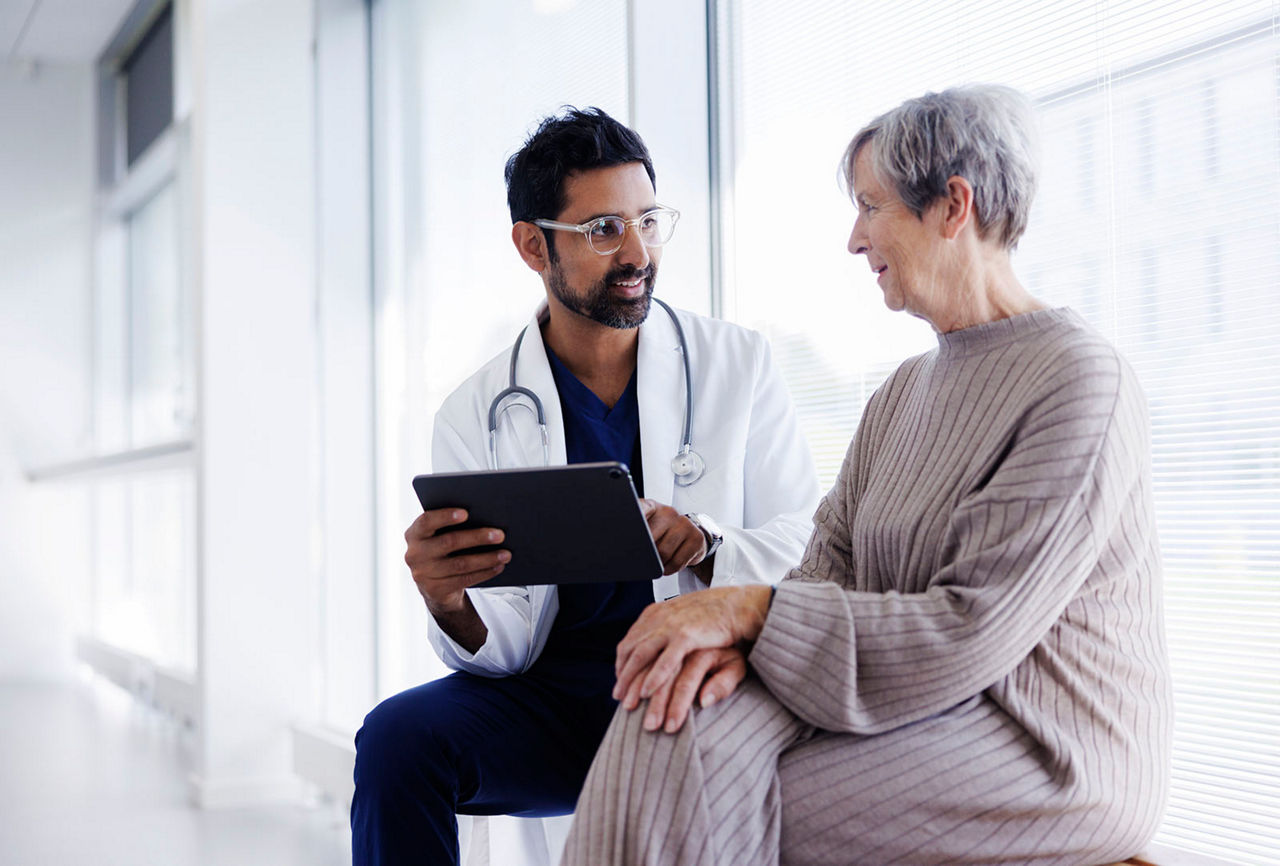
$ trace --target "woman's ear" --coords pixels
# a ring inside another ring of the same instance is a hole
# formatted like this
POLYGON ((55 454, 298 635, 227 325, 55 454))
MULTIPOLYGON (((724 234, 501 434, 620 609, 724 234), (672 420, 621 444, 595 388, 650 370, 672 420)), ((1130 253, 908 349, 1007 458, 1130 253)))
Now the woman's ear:
POLYGON ((946 197, 942 204, 944 208, 942 225, 944 237, 950 240, 957 238, 965 226, 976 219, 973 188, 965 178, 957 175, 948 179, 946 197))
POLYGON ((533 270, 540 273, 548 266, 549 262, 545 236, 540 228, 527 221, 519 221, 514 224, 512 230, 512 240, 518 252, 528 267, 533 270))

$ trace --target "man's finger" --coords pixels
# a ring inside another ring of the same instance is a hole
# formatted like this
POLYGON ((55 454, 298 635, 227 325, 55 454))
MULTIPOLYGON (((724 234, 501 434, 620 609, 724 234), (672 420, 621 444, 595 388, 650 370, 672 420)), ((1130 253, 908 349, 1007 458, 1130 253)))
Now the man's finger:
POLYGON ((664 537, 673 532, 679 521, 679 515, 672 509, 668 507, 659 507, 646 517, 650 532, 656 543, 660 542, 664 537))
POLYGON ((454 579, 471 573, 485 571, 499 565, 504 565, 511 560, 511 553, 506 550, 495 551, 447 558, 441 563, 445 569, 443 574, 436 576, 441 578, 454 579))
POLYGON ((673 573, 698 558, 703 548, 705 541, 701 534, 684 532, 677 526, 673 525, 671 529, 663 533, 660 540, 655 541, 664 565, 665 574, 673 573))
POLYGON ((678 555, 682 546, 680 538, 674 536, 674 533, 666 533, 657 546, 663 565, 664 574, 671 574, 683 567, 683 561, 679 560, 678 555))
POLYGON ((638 500, 641 510, 642 515, 647 522, 660 506, 658 502, 654 500, 646 498, 641 498, 638 500))
POLYGON ((484 571, 467 576, 468 586, 472 586, 497 576, 505 570, 505 562, 484 571))
POLYGON ((441 581, 463 589, 471 587, 493 578, 505 570, 505 562, 494 566, 472 570, 445 578, 428 578, 422 582, 430 584, 434 581, 441 581))
POLYGON ((429 545, 434 555, 442 557, 461 550, 501 543, 506 538, 502 530, 492 527, 484 527, 467 530, 457 530, 436 535, 423 543, 429 545))
POLYGON ((671 522, 659 532, 651 523, 650 529, 664 566, 664 573, 671 574, 701 558, 705 548, 705 539, 702 534, 681 518, 671 522))
POLYGON ((500 530, 491 529, 448 532, 438 536, 425 536, 410 540, 405 553, 405 561, 413 571, 423 570, 436 574, 447 574, 454 570, 447 565, 453 560, 473 552, 483 554, 497 551, 474 550, 486 546, 495 546, 505 539, 500 530), (454 534, 460 538, 454 539, 454 534))
POLYGON ((445 508, 426 511, 417 517, 406 532, 406 540, 410 540, 414 537, 429 537, 435 534, 441 528, 465 522, 468 517, 466 510, 459 508, 445 508))
POLYGON ((697 560, 700 560, 705 550, 705 540, 700 533, 695 537, 690 537, 686 539, 677 552, 676 559, 680 563, 680 567, 684 567, 697 560))
POLYGON ((505 570, 506 563, 501 562, 494 564, 485 564, 454 574, 435 576, 414 577, 415 583, 425 591, 440 592, 447 592, 453 589, 470 587, 493 577, 505 570))

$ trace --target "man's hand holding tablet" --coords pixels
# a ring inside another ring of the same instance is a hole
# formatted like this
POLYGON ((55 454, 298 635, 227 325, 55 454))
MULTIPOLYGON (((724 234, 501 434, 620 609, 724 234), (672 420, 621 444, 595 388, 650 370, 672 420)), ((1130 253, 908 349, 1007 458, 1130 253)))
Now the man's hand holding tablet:
POLYGON ((468 520, 467 511, 458 507, 427 510, 413 522, 405 534, 407 545, 405 559, 415 583, 431 614, 450 637, 474 654, 487 640, 487 629, 464 592, 469 587, 499 575, 511 557, 511 552, 501 548, 458 554, 466 549, 500 544, 504 538, 503 531, 494 527, 448 530, 468 520))

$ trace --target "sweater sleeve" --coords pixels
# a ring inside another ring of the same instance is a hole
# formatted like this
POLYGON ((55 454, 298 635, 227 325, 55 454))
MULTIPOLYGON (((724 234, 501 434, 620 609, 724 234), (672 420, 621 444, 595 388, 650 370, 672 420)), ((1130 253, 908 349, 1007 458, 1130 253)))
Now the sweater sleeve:
POLYGON ((764 627, 749 662, 771 691, 798 716, 826 730, 874 734, 929 717, 980 693, 1011 672, 1047 634, 1090 575, 1147 465, 1148 439, 1144 399, 1127 369, 1110 348, 1072 359, 1032 401, 983 482, 960 498, 951 512, 938 566, 923 593, 858 592, 849 576, 858 569, 849 535, 858 499, 855 483, 866 424, 859 430, 837 484, 815 515, 816 529, 802 562, 780 585, 764 627))

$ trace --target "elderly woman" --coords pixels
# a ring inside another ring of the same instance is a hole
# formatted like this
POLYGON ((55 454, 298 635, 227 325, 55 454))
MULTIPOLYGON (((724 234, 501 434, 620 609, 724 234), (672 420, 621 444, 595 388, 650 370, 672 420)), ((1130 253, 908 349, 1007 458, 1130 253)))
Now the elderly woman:
POLYGON ((565 864, 679 864, 1100 863, 1129 857, 1154 834, 1166 799, 1171 704, 1161 609, 1161 568, 1154 524, 1146 404, 1133 372, 1112 346, 1068 309, 1048 309, 1021 287, 1009 255, 1024 230, 1034 188, 1030 112, 1024 98, 1003 87, 968 87, 912 99, 858 131, 845 154, 845 172, 858 212, 848 249, 867 258, 889 307, 924 318, 937 330, 938 348, 904 362, 870 400, 837 481, 815 514, 816 527, 802 562, 779 586, 712 589, 649 607, 618 648, 618 712, 591 769, 566 849, 565 864))

